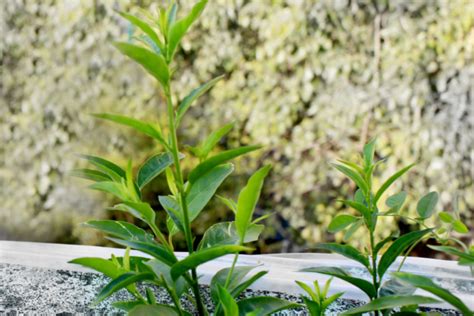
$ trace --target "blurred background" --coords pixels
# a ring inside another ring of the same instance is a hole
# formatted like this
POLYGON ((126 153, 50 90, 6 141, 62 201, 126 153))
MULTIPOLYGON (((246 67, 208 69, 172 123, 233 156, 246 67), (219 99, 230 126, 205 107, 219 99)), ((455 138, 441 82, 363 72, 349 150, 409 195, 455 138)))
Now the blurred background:
MULTIPOLYGON (((335 158, 356 159, 364 143, 374 136, 378 139, 377 158, 388 157, 387 163, 380 167, 375 185, 403 166, 415 161, 420 162, 390 193, 403 189, 409 193, 405 211, 413 215, 418 198, 432 190, 440 191, 439 210, 458 211, 472 230, 474 216, 474 0, 359 0, 250 0, 212 0, 178 52, 175 97, 182 98, 193 88, 217 75, 225 74, 226 78, 192 108, 179 131, 181 142, 193 145, 213 130, 233 120, 237 127, 220 144, 220 150, 240 145, 263 144, 264 149, 248 158, 238 160, 236 172, 218 192, 224 196, 235 197, 251 173, 266 162, 274 165, 258 207, 258 213, 275 212, 266 222, 264 237, 257 245, 258 252, 308 251, 315 242, 341 238, 325 232, 330 219, 345 207, 336 200, 353 195, 355 187, 327 164, 335 158)), ((87 183, 67 176, 69 171, 82 165, 75 153, 101 155, 123 166, 130 157, 136 167, 159 149, 150 139, 130 130, 93 119, 88 113, 111 112, 158 121, 164 119, 164 104, 154 81, 134 63, 119 54, 111 45, 112 40, 131 38, 135 30, 114 11, 122 9, 136 14, 140 8, 154 11, 162 1, 74 0, 0 0, 0 140, 0 239, 105 245, 106 241, 94 231, 80 227, 79 223, 92 218, 124 218, 104 209, 114 201, 107 196, 87 190, 87 183)), ((211 224, 229 217, 229 211, 217 201, 212 201, 194 225, 199 235, 211 224)), ((145 192, 146 199, 160 212, 156 196, 167 192, 164 178, 159 178, 145 192)), ((414 228, 411 223, 389 219, 379 233, 384 236, 398 229, 405 232, 414 228)), ((194 1, 179 1, 183 10, 188 10, 194 1)), ((418 255, 433 255, 419 251, 418 255)))

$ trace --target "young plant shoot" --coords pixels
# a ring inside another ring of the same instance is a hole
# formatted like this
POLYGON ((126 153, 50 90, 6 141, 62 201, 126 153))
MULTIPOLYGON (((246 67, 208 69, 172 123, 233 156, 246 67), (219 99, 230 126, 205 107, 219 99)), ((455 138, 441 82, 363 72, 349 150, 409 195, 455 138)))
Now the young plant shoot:
POLYGON ((196 99, 211 89, 223 76, 215 78, 191 91, 183 100, 177 100, 173 95, 172 77, 178 72, 173 65, 174 58, 183 37, 205 9, 207 1, 203 0, 196 3, 188 14, 179 17, 177 4, 173 3, 166 9, 160 10, 158 16, 142 18, 122 12, 121 16, 132 24, 141 34, 134 41, 113 43, 119 51, 143 67, 157 82, 166 104, 164 112, 159 114, 167 117, 167 134, 158 123, 142 121, 122 115, 105 113, 95 114, 95 117, 132 128, 154 139, 162 149, 143 163, 135 175, 131 160, 124 168, 103 158, 86 155, 82 156, 96 168, 75 170, 75 175, 94 181, 90 188, 111 194, 120 201, 111 209, 128 213, 148 226, 149 232, 128 222, 108 220, 90 221, 84 224, 108 234, 108 239, 128 249, 123 257, 106 260, 101 258, 78 258, 71 262, 95 269, 112 279, 97 296, 95 305, 121 289, 125 289, 133 296, 133 300, 113 303, 116 307, 136 315, 209 315, 210 311, 204 304, 197 270, 198 266, 216 258, 226 255, 234 255, 233 266, 217 272, 213 278, 210 286, 212 299, 215 306, 214 315, 251 315, 257 305, 264 315, 295 306, 288 301, 269 297, 255 297, 238 300, 239 294, 264 275, 264 270, 251 275, 252 266, 236 266, 239 252, 252 250, 247 244, 257 240, 264 226, 252 217, 266 176, 271 166, 264 166, 252 175, 240 193, 237 202, 222 198, 234 213, 235 220, 212 225, 205 233, 200 243, 196 244, 191 225, 196 220, 223 182, 233 171, 232 159, 257 150, 260 146, 246 146, 213 154, 214 147, 232 128, 234 124, 229 124, 212 133, 196 147, 182 146, 176 133, 187 111, 196 99), (166 213, 166 223, 157 223, 154 209, 142 199, 142 191, 148 184, 165 172, 170 195, 159 196, 158 200, 166 213), (150 287, 143 291, 137 286, 138 281, 163 287, 173 303, 169 306, 159 303, 150 287), (189 255, 180 261, 173 251, 173 237, 179 233, 183 233, 189 255), (195 155, 199 161, 186 179, 183 172, 182 161, 187 158, 183 148, 190 148, 188 154, 195 155), (130 248, 148 254, 147 258, 130 255, 130 248), (183 298, 194 305, 194 310, 185 310, 182 304, 183 298), (166 231, 160 227, 167 227, 166 231))
MULTIPOLYGON (((354 233, 360 229, 366 229, 368 237, 368 245, 361 250, 347 244, 329 243, 318 244, 317 248, 337 253, 357 262, 370 276, 370 281, 352 275, 347 271, 338 267, 317 267, 304 269, 303 272, 315 272, 338 278, 360 289, 367 297, 369 301, 366 305, 346 311, 344 315, 359 315, 363 313, 372 313, 376 315, 387 315, 396 314, 398 309, 411 315, 416 314, 417 306, 439 302, 436 298, 414 295, 415 288, 421 288, 437 296, 467 315, 472 315, 466 305, 448 291, 443 289, 425 277, 399 272, 406 258, 413 248, 421 241, 430 237, 437 236, 435 227, 428 227, 425 221, 435 214, 435 208, 439 195, 435 192, 429 193, 420 199, 417 205, 417 218, 413 218, 403 215, 402 210, 407 194, 403 191, 392 195, 385 200, 386 210, 382 210, 380 206, 381 198, 394 182, 415 165, 411 164, 394 173, 377 190, 373 186, 373 175, 377 167, 383 160, 375 161, 375 139, 364 146, 361 164, 339 159, 333 166, 354 182, 357 188, 353 199, 341 201, 346 205, 353 209, 354 213, 337 215, 330 223, 328 231, 332 233, 345 232, 344 240, 349 240, 354 233), (376 240, 377 219, 388 216, 397 216, 414 222, 420 229, 411 232, 400 236, 392 235, 382 240, 376 240), (399 256, 403 256, 390 279, 388 273, 399 256)), ((462 252, 464 257, 468 256, 466 252, 462 252)))

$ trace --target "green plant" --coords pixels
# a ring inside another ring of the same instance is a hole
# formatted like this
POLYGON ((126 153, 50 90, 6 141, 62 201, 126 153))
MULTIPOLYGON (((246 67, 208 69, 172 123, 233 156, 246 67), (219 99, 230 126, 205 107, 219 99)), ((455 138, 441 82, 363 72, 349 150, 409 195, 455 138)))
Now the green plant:
MULTIPOLYGON (((395 313, 395 308, 413 312, 419 304, 427 304, 437 302, 434 298, 413 295, 416 286, 422 284, 421 277, 414 275, 397 273, 395 278, 387 279, 386 275, 389 269, 399 256, 404 256, 398 267, 399 272, 409 253, 422 240, 429 237, 436 236, 435 228, 428 227, 424 222, 434 214, 439 195, 435 192, 431 192, 422 197, 417 204, 417 218, 410 218, 401 212, 407 194, 402 191, 387 198, 385 202, 387 209, 383 212, 379 206, 381 198, 394 182, 415 165, 411 164, 394 173, 375 191, 373 187, 373 176, 377 167, 383 160, 375 161, 375 139, 364 146, 361 165, 348 161, 339 159, 333 166, 353 181, 358 188, 352 200, 342 200, 343 203, 355 210, 356 214, 339 214, 331 222, 328 228, 329 232, 334 233, 345 231, 344 239, 349 240, 354 233, 364 227, 368 233, 368 246, 360 250, 347 244, 329 243, 318 244, 317 248, 334 252, 344 256, 359 263, 370 275, 370 281, 352 275, 343 269, 336 267, 317 267, 304 269, 305 272, 315 272, 339 278, 357 287, 367 295, 370 302, 364 306, 347 311, 345 314, 357 314, 365 312, 372 312, 376 315, 395 313), (379 217, 395 216, 414 221, 421 228, 400 236, 392 235, 380 241, 375 241, 375 234, 379 217)), ((451 304, 462 311, 468 310, 464 304, 452 304, 455 300, 450 292, 445 291, 442 299, 449 297, 451 304)), ((432 283, 426 288, 438 290, 437 285, 432 283)))
POLYGON ((158 142, 164 150, 151 157, 140 166, 135 176, 130 159, 125 169, 103 158, 87 155, 81 156, 97 168, 74 170, 75 175, 94 181, 90 188, 110 193, 121 201, 111 209, 128 213, 146 224, 150 228, 151 233, 130 223, 110 220, 88 221, 85 225, 99 230, 109 235, 108 239, 120 245, 128 247, 124 257, 107 260, 99 258, 80 258, 70 261, 104 273, 112 279, 97 296, 95 305, 120 289, 126 289, 134 296, 134 300, 115 303, 115 306, 133 314, 188 315, 194 311, 185 311, 181 303, 183 296, 193 303, 199 315, 209 315, 200 292, 199 278, 196 270, 199 265, 224 255, 234 255, 234 260, 231 267, 217 272, 211 283, 211 296, 216 306, 215 315, 233 315, 238 311, 243 316, 257 305, 267 314, 295 305, 277 298, 257 297, 241 300, 234 304, 237 308, 229 309, 228 302, 234 301, 237 296, 267 272, 259 272, 245 279, 254 267, 236 266, 239 252, 253 250, 243 245, 257 240, 263 228, 259 223, 263 218, 253 219, 254 211, 266 176, 271 166, 264 166, 252 175, 240 193, 237 202, 221 198, 235 214, 235 221, 213 224, 205 233, 200 243, 196 246, 191 224, 200 214, 222 183, 235 170, 229 160, 261 148, 257 146, 245 146, 209 156, 219 140, 232 129, 232 124, 227 125, 208 136, 199 146, 191 147, 188 152, 196 156, 200 161, 189 174, 186 182, 181 162, 185 157, 181 150, 176 131, 186 112, 195 100, 214 86, 223 76, 217 77, 195 89, 179 102, 173 99, 171 80, 176 71, 172 66, 173 59, 181 40, 193 22, 200 16, 208 1, 202 0, 195 5, 187 16, 177 19, 177 4, 171 4, 168 9, 159 11, 158 17, 144 19, 124 13, 120 14, 143 33, 138 39, 141 43, 119 42, 114 44, 118 50, 139 64, 158 81, 166 103, 167 135, 159 125, 116 114, 94 114, 95 117, 130 127, 149 136, 158 142), (167 216, 166 223, 157 223, 155 212, 150 205, 142 200, 141 193, 144 187, 164 171, 171 194, 157 197, 167 216), (136 286, 136 282, 147 282, 165 288, 173 302, 171 306, 159 304, 149 287, 143 294, 136 286), (180 261, 174 253, 173 238, 178 233, 184 234, 189 255, 180 261), (129 248, 148 254, 152 259, 129 256, 129 248), (190 288, 193 295, 188 294, 190 288))
POLYGON ((332 278, 329 278, 326 282, 324 287, 321 291, 318 281, 313 281, 314 290, 309 286, 303 282, 299 281, 295 281, 308 295, 309 297, 302 295, 302 299, 307 309, 311 316, 321 316, 325 315, 326 309, 336 300, 344 294, 342 292, 333 294, 329 297, 327 297, 331 282, 332 282, 332 278))

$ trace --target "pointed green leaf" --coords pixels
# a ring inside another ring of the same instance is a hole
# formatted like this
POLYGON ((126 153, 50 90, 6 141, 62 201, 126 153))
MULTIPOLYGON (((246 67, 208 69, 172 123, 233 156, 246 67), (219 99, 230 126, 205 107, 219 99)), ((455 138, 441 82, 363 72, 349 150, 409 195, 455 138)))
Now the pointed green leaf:
POLYGON ((438 215, 438 216, 440 219, 442 221, 449 224, 453 223, 455 220, 455 219, 450 213, 444 212, 440 212, 438 215))
POLYGON ((333 218, 328 227, 328 232, 332 233, 336 233, 343 230, 355 222, 358 221, 358 218, 354 216, 347 214, 340 214, 333 218))
POLYGON ((351 168, 349 168, 341 164, 331 163, 332 166, 351 179, 357 186, 359 188, 363 191, 364 195, 368 193, 368 185, 365 179, 355 170, 351 168))
POLYGON ((226 151, 220 153, 215 155, 196 166, 189 175, 189 182, 192 183, 196 182, 201 176, 205 174, 210 170, 217 166, 237 157, 256 150, 261 148, 261 146, 245 146, 242 147, 226 151))
POLYGON ((282 299, 274 297, 268 297, 264 296, 258 297, 258 296, 240 300, 237 304, 239 308, 239 315, 244 316, 256 310, 259 310, 258 315, 264 316, 265 315, 270 315, 277 312, 288 309, 301 307, 301 305, 282 299))
POLYGON ((375 138, 365 145, 364 144, 363 152, 363 156, 366 169, 367 168, 373 164, 374 155, 375 151, 375 145, 376 141, 375 138))
POLYGON ((239 316, 239 309, 235 300, 227 290, 222 285, 218 284, 217 287, 217 291, 219 300, 224 311, 224 315, 227 316, 239 316))
POLYGON ((113 195, 121 200, 130 200, 131 198, 125 187, 122 183, 113 182, 109 181, 101 181, 103 182, 98 182, 93 184, 88 187, 91 189, 101 191, 112 194, 113 195))
POLYGON ((123 201, 122 203, 114 206, 111 210, 117 210, 121 211, 126 212, 143 221, 150 226, 155 225, 155 212, 148 203, 142 202, 123 201))
POLYGON ((168 66, 165 59, 161 54, 157 54, 143 47, 128 43, 124 42, 115 42, 114 46, 125 55, 132 59, 141 65, 145 70, 159 81, 163 86, 167 86, 169 81, 170 77, 168 66))
POLYGON ((83 257, 81 258, 77 258, 68 262, 70 263, 77 264, 94 270, 102 273, 108 277, 113 279, 117 277, 124 272, 124 271, 111 261, 107 259, 90 257, 83 257))
POLYGON ((421 198, 417 204, 417 212, 420 217, 420 218, 424 219, 428 218, 432 216, 435 210, 435 207, 438 201, 438 193, 433 191, 427 194, 421 198))
POLYGON ((93 220, 85 223, 84 222, 84 226, 96 229, 115 237, 126 240, 135 241, 149 242, 153 242, 153 236, 142 229, 138 227, 133 224, 127 222, 110 220, 93 220))
POLYGON ((251 251, 252 248, 236 245, 224 245, 200 250, 191 254, 184 259, 178 262, 172 266, 171 273, 172 278, 175 280, 185 273, 189 270, 195 268, 204 263, 225 255, 230 254, 234 254, 243 251, 251 251))
POLYGON ((302 272, 314 272, 332 276, 336 277, 345 281, 355 286, 361 290, 368 295, 368 297, 372 299, 376 296, 376 291, 373 285, 369 282, 363 279, 353 277, 348 273, 341 268, 333 267, 315 267, 311 268, 308 268, 300 270, 302 272))
MULTIPOLYGON (((180 206, 176 200, 171 196, 159 196, 158 198, 160 203, 165 210, 175 227, 181 231, 184 232, 183 220, 181 207, 180 206)), ((173 231, 173 227, 169 227, 172 229, 173 231)))
POLYGON ((457 232, 461 234, 466 234, 470 231, 469 230, 465 224, 460 220, 455 220, 452 224, 453 229, 457 232))
POLYGON ((358 211, 364 218, 368 222, 370 222, 372 217, 372 214, 368 208, 363 204, 355 201, 347 200, 342 200, 342 202, 348 206, 349 206, 358 211))
POLYGON ((204 9, 207 3, 207 0, 201 0, 193 6, 192 10, 186 17, 179 20, 172 24, 169 29, 167 35, 168 43, 167 60, 171 61, 178 46, 181 40, 191 25, 200 15, 204 9))
POLYGON ((379 290, 379 295, 382 296, 408 296, 413 295, 414 291, 415 293, 416 288, 396 278, 392 278, 384 282, 379 290))
POLYGON ((173 158, 171 153, 167 152, 168 153, 160 153, 155 155, 151 157, 139 168, 137 179, 137 183, 140 189, 141 189, 159 175, 169 166, 173 163, 173 158))
POLYGON ((150 255, 166 264, 170 265, 174 264, 177 260, 173 253, 171 252, 163 246, 155 242, 149 242, 135 241, 125 240, 114 238, 108 237, 107 239, 112 241, 120 245, 127 247, 131 247, 132 249, 140 251, 150 255))
POLYGON ((218 195, 215 196, 222 202, 235 214, 237 211, 237 204, 234 200, 226 198, 222 196, 218 195))
POLYGON ((224 164, 215 167, 211 170, 192 183, 189 192, 186 197, 187 205, 188 203, 189 219, 192 222, 199 214, 208 203, 224 180, 233 172, 234 168, 232 164, 224 164))
POLYGON ((97 167, 109 176, 116 181, 120 181, 120 179, 125 177, 125 171, 120 167, 112 162, 107 160, 100 157, 88 155, 79 155, 79 157, 87 160, 91 163, 97 167))
POLYGON ((178 126, 186 112, 195 100, 208 91, 219 81, 225 76, 222 75, 215 78, 193 90, 182 100, 178 107, 176 115, 176 126, 178 126))
POLYGON ((461 251, 454 247, 450 246, 440 246, 428 245, 428 247, 434 250, 443 252, 452 255, 457 256, 466 260, 474 263, 474 255, 464 252, 461 251))
POLYGON ((102 301, 117 291, 128 286, 128 285, 133 284, 140 281, 149 280, 153 279, 153 274, 149 273, 138 273, 130 272, 121 275, 113 280, 105 286, 97 296, 93 304, 95 305, 102 301))
MULTIPOLYGON (((236 245, 240 244, 240 237, 237 232, 234 222, 222 222, 213 225, 205 232, 201 241, 199 245, 198 249, 208 248, 219 245, 236 245)), ((248 228, 247 233, 245 237, 244 242, 245 243, 256 241, 263 230, 264 226, 255 224, 250 224, 248 228)))
POLYGON ((426 235, 432 231, 431 229, 426 229, 419 231, 414 231, 401 236, 395 240, 383 255, 380 260, 378 266, 378 273, 381 279, 385 273, 398 256, 402 254, 410 246, 421 239, 426 235))
POLYGON ((316 245, 317 250, 318 249, 328 250, 339 254, 356 261, 360 263, 364 266, 368 268, 369 268, 369 261, 367 257, 362 254, 355 248, 349 245, 343 245, 336 243, 320 243, 316 245))
POLYGON ((109 181, 113 180, 110 176, 103 172, 97 170, 89 169, 75 169, 70 172, 69 175, 82 178, 89 180, 98 182, 103 181, 109 181))
POLYGON ((255 172, 249 179, 246 186, 242 190, 239 195, 238 199, 237 208, 237 212, 235 218, 236 225, 237 231, 241 239, 244 240, 246 232, 252 220, 253 214, 262 189, 264 180, 270 170, 271 166, 270 165, 266 165, 255 172))
POLYGON ((359 219, 359 220, 352 224, 346 231, 343 237, 343 241, 346 242, 350 240, 350 239, 364 223, 364 221, 363 219, 359 219))
POLYGON ((374 203, 377 203, 380 198, 387 189, 399 178, 416 164, 414 163, 403 168, 394 174, 385 181, 376 193, 374 199, 374 203))
POLYGON ((199 145, 198 149, 200 156, 198 157, 202 158, 206 158, 213 148, 217 145, 221 138, 228 134, 232 129, 234 125, 234 123, 229 123, 224 126, 213 132, 199 145))
POLYGON ((404 282, 408 283, 412 286, 419 288, 428 292, 442 299, 446 302, 450 304, 460 311, 463 315, 470 316, 474 315, 474 314, 459 298, 455 296, 449 291, 441 287, 436 284, 429 278, 424 276, 418 275, 402 272, 395 272, 393 276, 404 282))
POLYGON ((155 139, 161 143, 166 145, 166 143, 162 136, 161 132, 157 129, 150 123, 145 122, 126 116, 116 114, 104 113, 98 113, 94 114, 91 114, 95 117, 106 120, 110 121, 126 126, 130 127, 142 133, 155 139))
POLYGON ((164 46, 162 42, 159 38, 155 31, 153 29, 148 23, 141 19, 125 12, 120 12, 119 14, 141 30, 142 31, 149 37, 160 50, 162 53, 164 50, 164 46))
MULTIPOLYGON (((230 268, 225 268, 218 271, 212 278, 210 284, 210 289, 211 297, 216 305, 218 302, 218 286, 224 286, 228 277, 229 271, 230 273, 230 268)), ((229 282, 226 288, 231 292, 238 286, 240 281, 244 279, 249 272, 257 266, 236 266, 233 271, 232 275, 230 277, 229 282)))
POLYGON ((135 307, 144 303, 140 301, 117 301, 119 302, 114 302, 113 301, 112 306, 118 309, 122 310, 126 312, 129 312, 135 307))
POLYGON ((235 297, 237 297, 244 291, 248 288, 254 283, 262 277, 266 275, 269 272, 267 271, 260 271, 250 277, 246 280, 239 284, 236 288, 232 290, 232 295, 235 297))
POLYGON ((378 310, 378 311, 383 310, 412 305, 429 304, 436 303, 440 302, 432 298, 416 295, 411 295, 409 296, 390 296, 378 298, 365 305, 347 311, 342 313, 341 315, 360 315, 364 313, 373 311, 378 310))

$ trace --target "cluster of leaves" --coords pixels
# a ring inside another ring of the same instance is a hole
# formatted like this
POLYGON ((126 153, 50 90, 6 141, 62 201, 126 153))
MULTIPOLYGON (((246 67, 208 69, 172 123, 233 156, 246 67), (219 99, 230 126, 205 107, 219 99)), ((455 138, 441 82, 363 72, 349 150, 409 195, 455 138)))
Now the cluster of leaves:
POLYGON ((317 280, 313 282, 314 290, 309 286, 305 283, 300 281, 295 282, 306 292, 308 296, 303 295, 302 299, 308 310, 311 316, 323 316, 328 307, 340 297, 345 293, 342 292, 336 293, 328 297, 328 292, 333 278, 329 278, 326 282, 324 287, 325 288, 321 289, 317 280))
POLYGON ((86 155, 81 156, 97 168, 75 170, 73 174, 95 182, 90 188, 110 193, 121 201, 111 209, 129 214, 148 225, 152 233, 127 222, 107 220, 86 222, 86 226, 100 230, 108 235, 108 239, 120 245, 148 254, 153 258, 131 257, 128 250, 123 258, 78 258, 71 262, 100 271, 112 279, 96 297, 96 304, 121 289, 126 289, 134 296, 134 300, 115 303, 115 306, 134 314, 161 315, 189 315, 191 311, 185 311, 180 300, 186 296, 200 315, 208 315, 200 291, 197 267, 211 260, 226 255, 235 255, 232 266, 217 272, 211 283, 211 296, 215 306, 214 315, 255 315, 256 306, 260 315, 295 306, 289 302, 281 299, 268 297, 256 297, 235 301, 239 294, 264 275, 264 271, 248 276, 253 267, 236 265, 239 252, 253 250, 245 245, 258 239, 263 227, 259 222, 266 217, 253 219, 254 212, 265 178, 271 169, 269 165, 262 167, 251 176, 239 195, 237 201, 221 197, 222 201, 233 211, 236 220, 214 224, 208 228, 199 244, 195 244, 191 224, 204 209, 219 187, 235 168, 229 161, 244 154, 257 150, 260 146, 246 146, 211 155, 213 148, 232 128, 232 123, 212 133, 198 146, 190 148, 188 152, 198 157, 200 162, 189 174, 185 182, 180 160, 185 158, 177 137, 177 130, 183 116, 197 98, 213 87, 222 77, 218 77, 193 90, 179 102, 173 102, 170 82, 173 74, 172 61, 181 40, 193 22, 200 16, 206 5, 207 0, 200 0, 185 17, 177 19, 177 4, 171 4, 168 9, 159 11, 158 17, 141 18, 124 13, 120 15, 142 31, 139 43, 125 42, 114 43, 117 49, 140 65, 157 80, 166 101, 168 136, 164 132, 160 125, 117 114, 94 114, 99 118, 127 126, 147 135, 160 144, 164 151, 156 154, 143 163, 134 175, 131 159, 125 168, 101 157, 86 155), (142 200, 142 189, 164 171, 170 194, 157 197, 166 214, 166 223, 159 225, 155 213, 150 204, 142 200), (144 296, 137 288, 136 282, 147 282, 165 288, 173 302, 171 306, 158 304, 153 292, 148 287, 144 296), (189 255, 180 261, 174 253, 173 238, 178 233, 184 234, 189 255), (160 226, 168 228, 164 232, 160 226))
MULTIPOLYGON (((428 227, 425 221, 435 214, 435 209, 438 198, 437 192, 431 192, 422 197, 417 204, 417 218, 411 218, 402 213, 402 207, 405 201, 407 194, 403 191, 390 196, 386 200, 386 210, 379 209, 379 203, 382 196, 393 183, 415 165, 411 164, 399 170, 386 180, 376 191, 373 187, 373 175, 377 167, 383 160, 374 161, 375 145, 375 139, 364 146, 361 165, 345 160, 338 160, 333 166, 353 181, 358 188, 353 199, 341 201, 354 210, 356 214, 341 214, 336 216, 329 225, 329 231, 335 233, 344 231, 344 240, 350 240, 351 236, 358 230, 364 228, 369 236, 369 244, 360 250, 348 244, 324 243, 318 245, 319 249, 335 252, 359 263, 371 275, 371 281, 351 275, 348 271, 338 267, 318 267, 308 268, 301 271, 320 273, 341 279, 357 287, 368 296, 370 302, 363 306, 346 311, 346 315, 373 312, 377 315, 386 315, 397 314, 396 309, 400 308, 402 312, 409 312, 416 315, 417 305, 439 302, 433 298, 413 294, 416 288, 420 288, 444 300, 466 315, 473 315, 466 305, 451 293, 437 285, 430 279, 422 276, 405 273, 400 271, 407 256, 418 243, 427 238, 438 236, 436 231, 443 233, 442 228, 428 227), (421 228, 400 236, 393 235, 376 242, 375 233, 379 219, 388 216, 395 216, 414 221, 421 228), (399 256, 404 256, 396 272, 392 273, 392 278, 387 278, 386 274, 399 256)), ((467 233, 464 224, 443 211, 440 215, 444 221, 449 223, 451 228, 460 233, 467 233)), ((458 251, 454 248, 444 247, 444 251, 454 251, 463 259, 462 263, 467 263, 466 257, 472 258, 470 254, 458 251)))

